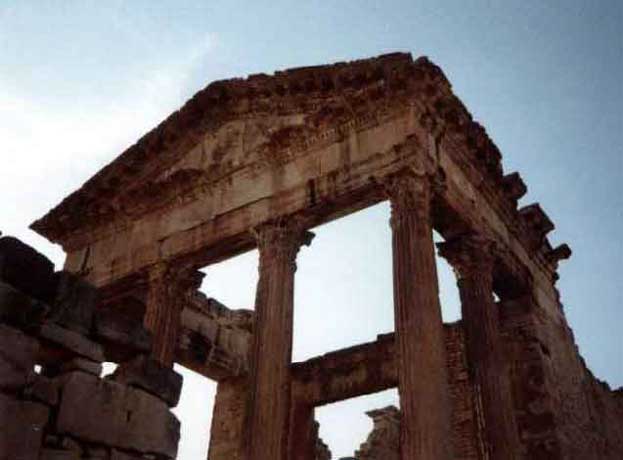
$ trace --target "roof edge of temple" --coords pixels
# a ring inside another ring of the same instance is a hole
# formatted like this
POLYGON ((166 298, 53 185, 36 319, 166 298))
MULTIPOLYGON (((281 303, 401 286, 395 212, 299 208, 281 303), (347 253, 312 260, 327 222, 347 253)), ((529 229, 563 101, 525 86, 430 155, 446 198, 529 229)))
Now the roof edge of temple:
MULTIPOLYGON (((181 140, 180 128, 191 129, 208 120, 216 121, 227 109, 230 101, 234 98, 272 97, 298 94, 312 90, 334 93, 349 87, 360 87, 396 75, 396 69, 409 76, 418 68, 423 68, 427 74, 434 75, 435 82, 450 89, 450 84, 440 68, 423 55, 414 60, 410 52, 395 52, 368 58, 315 66, 300 67, 276 71, 272 74, 253 74, 245 78, 233 78, 214 81, 193 95, 182 107, 171 114, 89 179, 78 189, 69 195, 42 217, 32 223, 30 228, 53 242, 62 243, 64 236, 81 227, 67 224, 69 214, 83 208, 93 196, 113 196, 123 183, 122 177, 134 174, 154 155, 174 150, 181 140), (310 90, 311 84, 318 85, 310 90)), ((81 214, 84 221, 88 220, 88 215, 81 214)))
MULTIPOLYGON (((77 233, 87 231, 126 214, 122 193, 127 190, 137 190, 137 184, 149 184, 150 175, 169 167, 185 152, 194 146, 208 130, 217 128, 226 121, 253 113, 253 102, 271 105, 289 101, 288 110, 300 110, 300 96, 310 94, 321 101, 350 90, 372 90, 379 82, 383 82, 385 98, 404 95, 405 91, 425 106, 442 128, 443 138, 452 143, 458 141, 467 158, 488 182, 495 199, 504 208, 509 208, 512 217, 517 211, 517 200, 527 190, 518 173, 504 176, 501 153, 482 125, 475 121, 465 106, 452 91, 451 85, 440 68, 425 57, 415 59, 408 53, 394 53, 361 60, 278 71, 271 75, 257 74, 244 78, 215 81, 197 93, 176 111, 97 173, 43 217, 31 224, 30 228, 52 241, 64 245, 77 233)), ((184 181, 190 178, 170 177, 184 181)))

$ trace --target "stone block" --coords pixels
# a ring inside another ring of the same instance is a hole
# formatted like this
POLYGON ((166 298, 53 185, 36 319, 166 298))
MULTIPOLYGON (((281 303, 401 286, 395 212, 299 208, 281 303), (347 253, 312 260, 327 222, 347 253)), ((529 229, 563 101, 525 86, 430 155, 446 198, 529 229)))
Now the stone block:
POLYGON ((130 454, 126 452, 123 452, 117 449, 112 449, 111 451, 110 460, 141 460, 145 457, 134 455, 135 454, 130 454))
POLYGON ((92 446, 87 448, 84 454, 83 458, 91 460, 111 460, 111 449, 102 447, 94 447, 92 446))
POLYGON ((179 401, 183 381, 183 377, 171 369, 146 356, 142 355, 130 361, 119 365, 112 377, 115 381, 140 388, 156 396, 164 401, 171 407, 175 407, 179 401))
POLYGON ((54 265, 49 259, 32 248, 13 237, 2 237, 0 240, 0 280, 1 280, 13 286, 17 289, 31 296, 40 300, 47 301, 52 297, 54 290, 54 265))
POLYGON ((51 379, 41 375, 35 374, 33 380, 29 385, 25 392, 25 396, 30 399, 38 401, 50 406, 57 406, 59 399, 59 383, 56 379, 51 379))
POLYGON ((146 353, 150 351, 152 342, 152 337, 150 332, 146 330, 140 322, 125 317, 118 312, 107 308, 103 308, 96 311, 94 319, 94 335, 99 339, 105 342, 120 346, 133 352, 146 353))
POLYGON ((19 390, 28 383, 28 379, 34 372, 34 367, 39 345, 36 340, 24 334, 19 330, 0 324, 0 390, 9 391, 19 390))
POLYGON ((39 460, 81 460, 81 453, 76 451, 66 450, 53 449, 45 448, 40 452, 39 460))
POLYGON ((26 329, 36 326, 41 323, 45 314, 49 311, 49 307, 43 302, 27 295, 8 284, 0 280, 0 321, 12 325, 21 329, 26 329))
POLYGON ((170 412, 166 404, 159 399, 141 390, 130 387, 111 380, 103 380, 81 372, 74 372, 65 376, 57 422, 58 431, 83 441, 129 450, 162 455, 168 458, 174 458, 177 452, 180 424, 176 417, 170 412))
POLYGON ((44 429, 48 419, 49 410, 46 406, 36 403, 16 400, 0 393, 0 460, 28 460, 39 459, 39 453, 41 446, 44 429))
POLYGON ((55 322, 62 326, 80 333, 86 335, 91 331, 94 313, 98 300, 98 292, 96 288, 73 273, 62 271, 55 274, 56 284, 56 295, 52 307, 52 311, 50 315, 50 320, 55 322))
POLYGON ((68 361, 62 363, 60 367, 60 372, 63 373, 74 371, 80 371, 88 373, 99 377, 102 372, 103 368, 102 363, 93 361, 79 357, 76 357, 68 361))
POLYGON ((46 323, 41 326, 40 332, 40 336, 78 355, 91 359, 91 360, 101 362, 105 360, 103 349, 100 345, 88 339, 82 335, 76 332, 59 326, 53 323, 46 323))

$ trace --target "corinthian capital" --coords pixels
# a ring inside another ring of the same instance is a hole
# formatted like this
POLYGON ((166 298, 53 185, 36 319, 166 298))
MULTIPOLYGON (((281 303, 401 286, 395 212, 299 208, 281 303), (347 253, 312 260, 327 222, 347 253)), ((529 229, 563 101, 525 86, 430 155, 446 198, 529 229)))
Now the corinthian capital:
POLYGON ((424 174, 419 174, 410 169, 405 169, 387 178, 384 183, 385 191, 389 198, 391 206, 391 218, 390 222, 393 227, 400 224, 405 217, 414 216, 421 220, 429 221, 430 217, 431 183, 430 175, 424 174))
POLYGON ((147 273, 147 279, 149 284, 158 283, 165 281, 171 276, 170 266, 165 262, 159 262, 149 267, 147 273))
POLYGON ((262 265, 277 261, 281 261, 291 264, 294 269, 296 268, 296 256, 301 246, 309 246, 315 235, 313 233, 306 230, 299 220, 295 219, 286 219, 284 218, 262 224, 254 229, 253 233, 257 241, 258 247, 260 254, 260 264, 262 265))
POLYGON ((174 264, 166 262, 159 262, 148 269, 147 278, 150 288, 168 292, 172 295, 193 293, 200 287, 205 274, 199 271, 194 267, 180 267, 174 264))
POLYGON ((498 251, 496 243, 492 240, 479 234, 472 233, 456 237, 446 242, 441 243, 437 243, 440 255, 448 261, 456 273, 458 278, 461 279, 477 276, 483 276, 492 277, 493 265, 498 251))

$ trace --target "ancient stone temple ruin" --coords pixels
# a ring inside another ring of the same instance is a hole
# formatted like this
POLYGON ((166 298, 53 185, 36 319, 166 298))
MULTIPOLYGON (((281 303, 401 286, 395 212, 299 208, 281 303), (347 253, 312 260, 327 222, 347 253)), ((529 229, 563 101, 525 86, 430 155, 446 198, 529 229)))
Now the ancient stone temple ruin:
POLYGON ((500 151, 457 98, 441 70, 425 58, 413 59, 409 54, 392 54, 366 60, 299 69, 211 83, 31 227, 67 252, 64 269, 56 274, 47 259, 9 236, 0 240, 0 459, 175 459, 180 426, 170 409, 176 405, 182 382, 171 366, 176 362, 218 382, 209 449, 209 460, 329 460, 332 455, 319 437, 313 410, 321 405, 398 387, 401 408, 371 408, 374 430, 353 455, 357 460, 544 459, 623 459, 623 393, 594 378, 578 353, 556 289, 558 263, 572 253, 566 245, 552 247, 546 236, 555 226, 537 203, 518 209, 518 200, 528 191, 519 174, 503 172, 500 151), (391 205, 395 333, 301 362, 291 362, 296 255, 302 246, 313 245, 311 228, 388 199, 391 205), (259 249, 259 278, 254 312, 232 310, 199 292, 202 268, 255 248, 259 249), (435 258, 437 253, 455 268, 462 306, 462 320, 451 324, 442 323, 435 258), (103 360, 119 364, 115 373, 101 377, 103 360), (435 246, 433 229, 445 240, 435 246))

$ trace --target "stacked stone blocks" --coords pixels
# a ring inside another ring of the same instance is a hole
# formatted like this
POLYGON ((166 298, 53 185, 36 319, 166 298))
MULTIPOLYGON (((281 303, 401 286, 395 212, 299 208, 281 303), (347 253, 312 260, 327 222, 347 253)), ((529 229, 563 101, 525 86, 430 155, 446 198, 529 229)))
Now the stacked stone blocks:
POLYGON ((65 460, 76 459, 121 460, 145 459, 162 460, 176 458, 180 424, 170 409, 178 403, 182 382, 181 376, 170 369, 161 366, 150 358, 151 338, 141 325, 132 323, 108 311, 98 309, 98 291, 78 276, 63 271, 55 273, 53 264, 45 257, 15 238, 3 237, 0 241, 0 460, 65 460), (113 374, 102 377, 103 363, 118 355, 117 349, 124 349, 124 359, 113 374))

